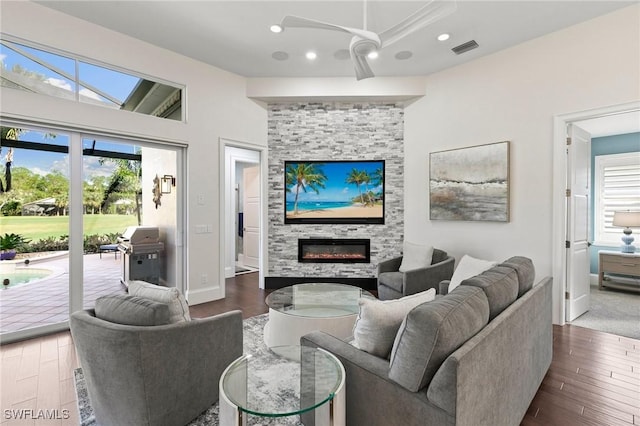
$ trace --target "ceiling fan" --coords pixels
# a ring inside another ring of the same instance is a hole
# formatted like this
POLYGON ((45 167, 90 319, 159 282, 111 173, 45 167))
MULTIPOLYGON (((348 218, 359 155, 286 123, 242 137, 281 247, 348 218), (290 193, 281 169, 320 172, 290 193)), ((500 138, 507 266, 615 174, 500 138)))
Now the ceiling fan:
POLYGON ((375 77, 367 61, 367 55, 386 47, 396 42, 414 32, 448 15, 456 10, 455 0, 449 1, 440 1, 432 0, 402 21, 383 32, 377 33, 367 30, 367 0, 364 0, 364 22, 363 29, 352 28, 296 16, 285 16, 280 25, 282 29, 289 28, 307 28, 322 29, 345 32, 353 35, 349 47, 350 55, 354 64, 357 80, 375 77))

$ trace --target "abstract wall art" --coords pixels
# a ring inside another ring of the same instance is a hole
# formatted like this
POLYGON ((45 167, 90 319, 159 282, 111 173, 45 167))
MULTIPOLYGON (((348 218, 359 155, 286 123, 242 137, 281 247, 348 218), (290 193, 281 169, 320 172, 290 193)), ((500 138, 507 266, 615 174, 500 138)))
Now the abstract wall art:
POLYGON ((488 221, 509 222, 509 157, 510 145, 508 141, 495 143, 430 153, 429 165, 430 175, 429 185, 430 193, 430 220, 469 221, 488 221))

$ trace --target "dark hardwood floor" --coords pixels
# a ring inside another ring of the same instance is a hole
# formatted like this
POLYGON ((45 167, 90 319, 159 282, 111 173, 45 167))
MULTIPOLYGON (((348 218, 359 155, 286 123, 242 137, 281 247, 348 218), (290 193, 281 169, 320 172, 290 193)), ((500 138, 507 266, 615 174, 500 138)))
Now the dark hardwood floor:
MULTIPOLYGON (((581 425, 640 425, 640 341, 571 325, 554 326, 554 354, 552 364, 521 425, 560 425, 564 426, 581 425)), ((70 414, 70 418, 48 422, 46 424, 67 425, 78 424, 75 395, 73 388, 73 370, 78 366, 69 332, 66 332, 1 346, 1 411, 16 409, 38 409, 61 410, 70 414)), ((264 301, 269 291, 258 289, 256 273, 237 276, 226 281, 226 299, 190 307, 192 317, 204 317, 236 309, 241 309, 245 318, 265 313, 269 310, 264 301)), ((17 424, 40 425, 38 421, 23 422, 3 418, 0 422, 1 426, 17 424)))
POLYGON ((232 310, 242 310, 244 319, 268 312, 268 307, 265 302, 265 297, 273 290, 263 290, 258 288, 258 273, 255 272, 226 279, 225 288, 225 298, 218 300, 190 307, 190 313, 192 317, 200 318, 214 315, 232 310))

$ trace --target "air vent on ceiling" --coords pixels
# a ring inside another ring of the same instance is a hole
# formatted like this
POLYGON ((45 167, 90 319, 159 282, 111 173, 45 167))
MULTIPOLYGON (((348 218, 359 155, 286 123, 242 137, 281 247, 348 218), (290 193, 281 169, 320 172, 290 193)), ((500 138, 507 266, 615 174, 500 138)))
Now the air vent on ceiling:
POLYGON ((478 44, 475 40, 471 40, 469 41, 452 48, 452 51, 458 55, 474 49, 480 46, 478 44))

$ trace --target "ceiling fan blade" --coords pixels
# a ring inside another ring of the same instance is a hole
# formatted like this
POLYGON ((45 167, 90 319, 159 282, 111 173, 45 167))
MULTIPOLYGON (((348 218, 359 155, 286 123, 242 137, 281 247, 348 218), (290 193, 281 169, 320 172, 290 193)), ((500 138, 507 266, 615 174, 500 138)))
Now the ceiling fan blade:
POLYGON ((301 28, 308 28, 323 29, 339 31, 350 33, 350 28, 319 21, 301 17, 288 15, 283 18, 280 25, 284 28, 290 28, 294 27, 301 28))
POLYGON ((342 26, 306 18, 288 15, 284 17, 281 22, 281 26, 283 29, 290 28, 306 28, 321 29, 339 31, 359 36, 366 39, 375 40, 379 41, 378 35, 373 32, 365 30, 342 26))
POLYGON ((356 78, 358 81, 364 79, 374 77, 374 74, 371 69, 367 61, 365 56, 357 55, 351 49, 351 58, 353 62, 356 74, 356 78))
POLYGON ((401 22, 384 31, 379 34, 383 48, 432 23, 454 12, 457 7, 455 0, 447 1, 440 1, 432 0, 427 4, 408 17, 401 22))

